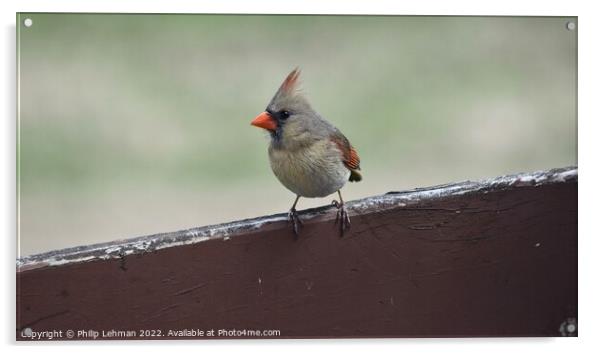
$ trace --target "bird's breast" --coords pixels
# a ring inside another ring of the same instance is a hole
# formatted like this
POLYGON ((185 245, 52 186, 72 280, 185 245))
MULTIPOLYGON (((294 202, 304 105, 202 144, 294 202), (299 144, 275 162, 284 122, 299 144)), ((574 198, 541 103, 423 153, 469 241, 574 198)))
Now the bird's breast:
POLYGON ((343 165, 340 151, 329 141, 319 141, 309 146, 296 149, 291 151, 286 149, 281 149, 270 147, 269 154, 271 167, 274 173, 283 185, 294 193, 303 197, 324 197, 333 193, 343 187, 349 177, 350 171, 343 165))

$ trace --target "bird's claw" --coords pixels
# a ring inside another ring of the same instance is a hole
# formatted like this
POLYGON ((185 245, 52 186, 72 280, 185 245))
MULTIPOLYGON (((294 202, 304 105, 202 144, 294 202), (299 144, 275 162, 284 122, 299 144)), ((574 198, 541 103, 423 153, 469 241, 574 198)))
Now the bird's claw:
POLYGON ((303 226, 303 224, 297 213, 296 209, 293 208, 289 211, 288 216, 288 221, 292 223, 293 231, 295 236, 295 240, 299 235, 299 228, 303 226))
POLYGON ((351 222, 345 207, 343 203, 340 203, 333 199, 332 204, 333 205, 338 209, 336 215, 335 224, 339 226, 340 236, 341 237, 345 236, 344 235, 345 231, 351 228, 351 222))

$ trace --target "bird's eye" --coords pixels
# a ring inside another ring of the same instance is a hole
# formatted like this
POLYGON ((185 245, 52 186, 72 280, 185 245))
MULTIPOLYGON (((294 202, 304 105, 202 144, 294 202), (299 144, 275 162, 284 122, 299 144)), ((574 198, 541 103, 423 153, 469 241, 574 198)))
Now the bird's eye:
POLYGON ((284 110, 280 112, 280 116, 282 119, 286 119, 290 117, 290 112, 285 110, 284 110))

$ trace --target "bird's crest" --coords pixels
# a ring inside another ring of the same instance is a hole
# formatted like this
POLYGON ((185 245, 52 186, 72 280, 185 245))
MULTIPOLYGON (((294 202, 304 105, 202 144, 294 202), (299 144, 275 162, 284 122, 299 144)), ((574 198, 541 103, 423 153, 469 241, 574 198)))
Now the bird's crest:
POLYGON ((280 87, 279 91, 285 94, 289 95, 295 92, 297 88, 298 84, 298 79, 300 74, 300 70, 297 66, 294 70, 290 72, 280 87))

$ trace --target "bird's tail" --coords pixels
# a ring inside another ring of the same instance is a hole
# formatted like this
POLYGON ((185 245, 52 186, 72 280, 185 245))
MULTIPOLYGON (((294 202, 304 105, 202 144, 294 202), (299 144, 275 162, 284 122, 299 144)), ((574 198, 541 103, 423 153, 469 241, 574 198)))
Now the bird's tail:
POLYGON ((351 173, 349 179, 350 182, 358 182, 362 180, 362 175, 356 170, 351 170, 351 173))

